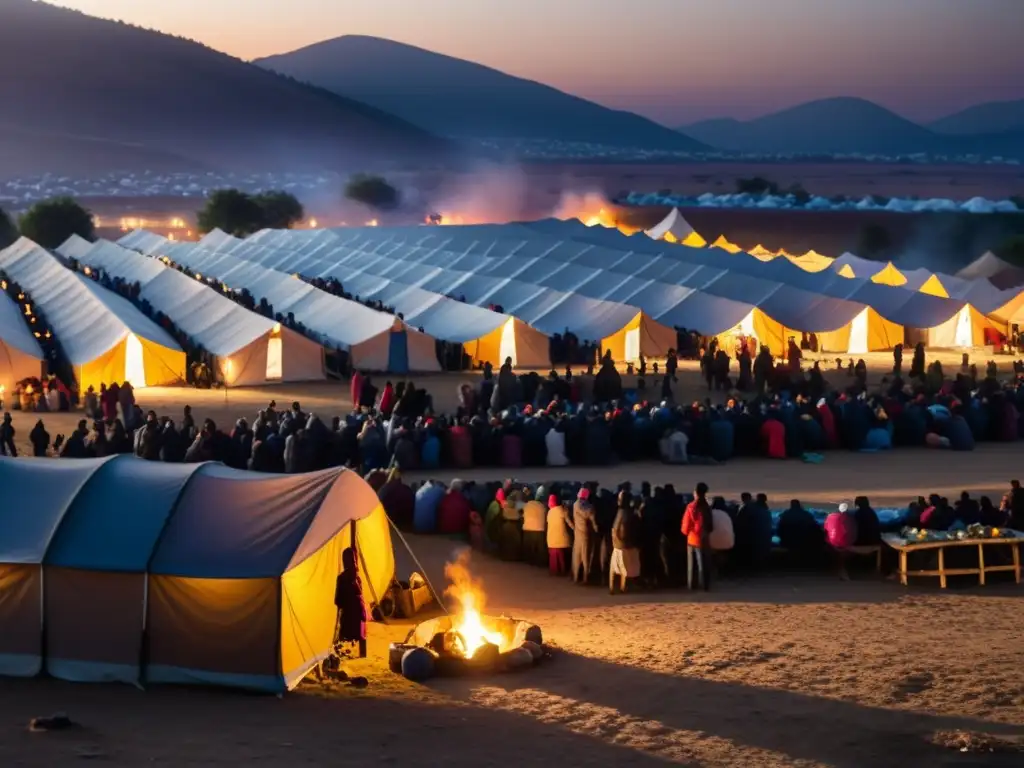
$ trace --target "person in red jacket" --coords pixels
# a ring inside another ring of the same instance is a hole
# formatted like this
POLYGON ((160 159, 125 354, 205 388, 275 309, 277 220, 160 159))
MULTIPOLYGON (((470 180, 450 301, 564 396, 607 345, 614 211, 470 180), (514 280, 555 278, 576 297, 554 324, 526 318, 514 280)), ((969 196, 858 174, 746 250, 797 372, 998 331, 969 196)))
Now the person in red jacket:
POLYGON ((462 491, 462 482, 456 479, 440 501, 438 508, 438 532, 442 534, 465 534, 469 527, 471 509, 471 504, 462 491))
POLYGON ((763 447, 768 458, 786 459, 785 426, 777 417, 769 416, 761 426, 760 433, 763 447))
POLYGON ((396 400, 393 385, 391 381, 387 381, 384 389, 381 395, 378 409, 381 415, 386 418, 390 418, 395 405, 396 400))
POLYGON ((707 501, 708 486, 702 482, 695 487, 695 497, 686 508, 681 525, 681 532, 686 537, 687 547, 687 580, 689 590, 694 588, 694 566, 695 560, 698 572, 698 580, 706 591, 710 589, 710 580, 708 550, 708 540, 713 527, 712 511, 707 501))

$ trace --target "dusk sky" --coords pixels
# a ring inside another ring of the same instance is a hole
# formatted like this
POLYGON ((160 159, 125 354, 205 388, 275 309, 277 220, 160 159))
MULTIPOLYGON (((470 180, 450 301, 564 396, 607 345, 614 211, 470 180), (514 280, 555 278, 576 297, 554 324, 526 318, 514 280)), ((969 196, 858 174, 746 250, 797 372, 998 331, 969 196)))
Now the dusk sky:
POLYGON ((613 107, 631 109, 671 125, 718 116, 749 118, 811 99, 842 95, 869 98, 913 119, 928 120, 982 101, 1024 98, 1024 57, 1019 34, 1024 25, 1024 0, 631 0, 335 0, 59 0, 58 4, 196 39, 220 50, 248 59, 287 51, 326 39, 352 33, 384 37, 485 64, 509 73, 537 80, 613 107))

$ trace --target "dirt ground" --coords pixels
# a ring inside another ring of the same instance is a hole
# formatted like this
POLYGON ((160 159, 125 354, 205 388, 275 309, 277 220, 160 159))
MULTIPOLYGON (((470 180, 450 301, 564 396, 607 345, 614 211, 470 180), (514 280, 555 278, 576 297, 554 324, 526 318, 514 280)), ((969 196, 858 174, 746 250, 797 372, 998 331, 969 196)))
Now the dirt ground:
MULTIPOLYGON (((386 671, 386 643, 406 636, 409 622, 371 627, 370 659, 349 665, 349 673, 367 675, 371 685, 363 692, 338 684, 307 683, 282 699, 195 689, 163 688, 145 692, 125 687, 5 680, 0 687, 0 766, 64 766, 91 759, 110 766, 226 766, 245 761, 267 766, 373 764, 477 766, 525 764, 743 766, 1020 766, 1022 754, 974 754, 935 745, 953 731, 988 734, 1013 743, 1024 743, 1024 691, 1019 662, 1024 642, 1022 587, 1003 583, 941 591, 926 582, 907 587, 866 574, 844 583, 828 573, 784 573, 718 581, 710 593, 662 592, 610 596, 603 589, 575 587, 536 568, 476 557, 470 567, 484 582, 491 612, 532 619, 558 651, 550 664, 518 675, 414 685, 386 671), (66 732, 28 733, 29 718, 63 711, 82 726, 66 732)), ((883 456, 831 453, 819 467, 792 462, 744 461, 713 468, 673 468, 640 464, 600 471, 566 467, 558 476, 616 482, 622 479, 671 480, 683 488, 700 476, 714 491, 763 490, 773 497, 836 500, 867 491, 876 504, 928 491, 1001 490, 1021 469, 1024 447, 984 446, 970 455, 901 450, 883 456)), ((283 406, 298 398, 307 409, 340 412, 348 390, 339 385, 215 393, 143 389, 141 404, 176 416, 185 402, 222 423, 251 414, 273 396, 283 406)), ((435 585, 443 586, 443 566, 461 545, 443 537, 409 537, 409 544, 435 585)), ((433 392, 439 409, 449 408, 459 376, 416 379, 433 392)), ((51 433, 74 427, 75 413, 46 416, 51 433)), ((398 539, 399 576, 418 568, 398 539)), ((683 388, 699 393, 692 368, 683 376, 683 388)), ((15 411, 19 442, 32 425, 15 411)))

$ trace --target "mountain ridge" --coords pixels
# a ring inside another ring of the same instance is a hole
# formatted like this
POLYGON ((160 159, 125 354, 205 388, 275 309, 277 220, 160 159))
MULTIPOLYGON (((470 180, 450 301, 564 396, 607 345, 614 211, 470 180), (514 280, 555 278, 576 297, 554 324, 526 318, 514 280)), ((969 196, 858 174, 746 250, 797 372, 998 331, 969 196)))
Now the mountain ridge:
MULTIPOLYGON (((4 104, 3 120, 14 134, 69 127, 76 138, 137 146, 125 156, 147 152, 166 157, 180 157, 196 166, 251 170, 294 168, 340 169, 349 163, 428 158, 453 152, 453 146, 421 128, 371 106, 286 78, 192 41, 55 6, 23 0, 0 0, 4 21, 4 45, 0 47, 0 70, 19 73, 17 78, 0 78, 0 103, 4 104)), ((41 171, 54 170, 43 156, 37 163, 41 171)), ((18 156, 17 147, 6 147, 5 154, 18 156)), ((32 166, 31 158, 23 158, 19 166, 32 166)))
POLYGON ((548 85, 509 74, 481 64, 391 40, 361 35, 349 35, 326 40, 289 52, 254 60, 254 64, 374 105, 439 134, 463 138, 488 139, 541 139, 689 152, 708 150, 703 144, 635 113, 607 108, 548 85))

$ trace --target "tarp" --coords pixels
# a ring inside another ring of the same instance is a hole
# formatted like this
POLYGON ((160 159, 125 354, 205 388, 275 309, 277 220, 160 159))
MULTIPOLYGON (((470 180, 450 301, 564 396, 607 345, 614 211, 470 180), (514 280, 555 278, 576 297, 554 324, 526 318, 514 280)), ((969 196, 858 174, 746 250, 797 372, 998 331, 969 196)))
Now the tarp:
POLYGON ((175 384, 185 380, 185 354, 169 334, 144 315, 127 300, 98 286, 90 279, 70 271, 44 249, 23 238, 0 254, 0 267, 29 293, 44 314, 64 352, 75 369, 81 390, 127 380, 139 387, 175 384))
POLYGON ((55 250, 61 256, 67 259, 77 259, 92 247, 92 243, 76 234, 73 234, 55 250))
POLYGON ((395 573, 388 521, 374 492, 357 474, 340 468, 306 475, 281 476, 234 470, 218 464, 183 465, 144 461, 127 455, 97 460, 0 459, 0 479, 11 501, 0 508, 0 674, 32 676, 45 669, 52 675, 75 681, 168 682, 225 685, 278 693, 292 687, 331 649, 336 616, 332 600, 343 549, 356 544, 368 601, 384 593, 395 573))

